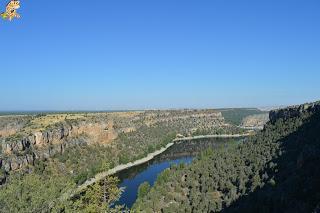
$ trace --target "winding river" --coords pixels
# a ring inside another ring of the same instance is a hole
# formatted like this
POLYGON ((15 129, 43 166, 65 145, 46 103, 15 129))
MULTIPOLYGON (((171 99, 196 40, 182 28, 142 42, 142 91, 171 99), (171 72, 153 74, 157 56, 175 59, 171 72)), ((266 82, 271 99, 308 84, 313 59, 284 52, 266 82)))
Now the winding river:
POLYGON ((246 139, 242 137, 243 138, 218 138, 200 139, 181 141, 175 143, 166 150, 151 160, 147 162, 116 173, 120 180, 119 187, 123 188, 124 190, 119 200, 116 204, 128 206, 126 207, 131 208, 137 198, 137 193, 139 185, 144 182, 148 182, 152 187, 159 173, 168 168, 173 164, 178 164, 183 163, 187 164, 191 163, 194 158, 202 151, 209 148, 215 149, 219 149, 227 147, 231 145, 235 145, 246 139))

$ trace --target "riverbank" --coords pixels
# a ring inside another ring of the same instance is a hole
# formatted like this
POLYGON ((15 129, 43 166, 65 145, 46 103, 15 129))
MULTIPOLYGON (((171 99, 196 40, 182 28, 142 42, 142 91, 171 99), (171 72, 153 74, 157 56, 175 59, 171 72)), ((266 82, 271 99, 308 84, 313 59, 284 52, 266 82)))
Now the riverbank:
POLYGON ((233 138, 246 137, 252 135, 248 133, 247 134, 219 135, 204 135, 174 139, 173 141, 162 148, 161 149, 149 154, 145 157, 140 159, 133 162, 130 162, 126 164, 119 165, 107 171, 99 173, 92 178, 84 182, 82 185, 78 186, 71 196, 80 192, 89 186, 97 182, 102 180, 106 177, 110 175, 113 175, 119 172, 130 168, 147 162, 151 160, 165 151, 176 143, 186 141, 198 139, 219 138, 233 138))
POLYGON ((203 139, 218 138, 234 138, 247 137, 253 134, 247 133, 245 134, 229 134, 213 135, 203 135, 187 137, 179 138, 173 140, 174 143, 177 142, 193 140, 199 139, 203 139))
POLYGON ((107 171, 99 173, 93 178, 92 178, 76 188, 75 194, 83 190, 96 182, 103 180, 107 176, 115 174, 119 172, 130 168, 147 162, 151 160, 158 155, 164 152, 169 148, 174 145, 174 142, 171 142, 161 149, 149 154, 145 157, 140 159, 133 162, 130 162, 126 164, 119 165, 107 171))

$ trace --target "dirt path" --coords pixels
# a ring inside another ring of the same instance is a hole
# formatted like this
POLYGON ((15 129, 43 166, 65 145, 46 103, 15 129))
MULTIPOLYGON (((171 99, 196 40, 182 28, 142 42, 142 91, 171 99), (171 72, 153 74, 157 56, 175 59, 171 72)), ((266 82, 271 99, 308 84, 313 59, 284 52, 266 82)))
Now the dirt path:
POLYGON ((214 135, 201 135, 197 136, 187 137, 180 138, 173 140, 173 142, 186 141, 198 139, 216 138, 233 138, 246 137, 252 135, 248 133, 245 134, 236 134, 230 135, 230 134, 214 135))
POLYGON ((161 149, 149 154, 145 157, 141 159, 137 160, 133 162, 130 162, 126 164, 119 165, 107 171, 99 173, 92 178, 88 180, 84 183, 82 185, 78 186, 76 191, 74 192, 76 193, 81 191, 87 187, 99 181, 104 179, 106 176, 115 174, 119 172, 130 168, 147 162, 153 159, 153 158, 167 150, 168 148, 174 145, 173 141, 172 143, 167 144, 165 147, 161 148, 161 149))

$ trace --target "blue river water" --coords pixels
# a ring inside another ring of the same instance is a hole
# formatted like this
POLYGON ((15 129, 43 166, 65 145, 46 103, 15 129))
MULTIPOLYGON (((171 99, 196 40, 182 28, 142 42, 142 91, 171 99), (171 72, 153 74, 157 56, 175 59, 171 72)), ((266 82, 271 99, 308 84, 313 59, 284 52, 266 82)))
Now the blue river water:
POLYGON ((150 165, 143 171, 132 178, 127 178, 123 180, 119 186, 119 187, 124 189, 124 190, 117 204, 121 205, 125 205, 129 208, 132 206, 137 198, 137 194, 138 188, 143 182, 147 182, 152 186, 156 180, 158 175, 159 174, 163 171, 168 168, 173 164, 177 164, 184 163, 188 164, 192 162, 193 157, 184 157, 179 159, 173 160, 168 160, 163 162, 157 163, 150 165))
POLYGON ((231 144, 237 144, 243 140, 243 138, 239 139, 220 139, 204 139, 189 141, 182 142, 174 145, 164 152, 150 161, 141 165, 136 166, 120 172, 117 175, 120 180, 119 187, 124 189, 119 200, 114 205, 124 205, 129 208, 131 208, 137 198, 138 187, 144 182, 148 182, 152 187, 160 173, 174 164, 178 164, 182 163, 186 164, 190 164, 195 157, 201 152, 209 148, 214 149, 227 147, 231 144))

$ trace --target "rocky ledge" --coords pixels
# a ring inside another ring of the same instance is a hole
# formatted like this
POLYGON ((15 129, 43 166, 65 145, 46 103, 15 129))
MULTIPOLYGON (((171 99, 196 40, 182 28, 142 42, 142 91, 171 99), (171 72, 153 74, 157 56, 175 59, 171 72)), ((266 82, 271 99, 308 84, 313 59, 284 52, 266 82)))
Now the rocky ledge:
POLYGON ((304 104, 302 105, 291 106, 286 108, 275 110, 270 111, 269 115, 269 119, 272 124, 274 124, 278 119, 282 119, 287 120, 287 119, 300 116, 303 113, 308 112, 312 113, 320 110, 320 101, 317 102, 304 104))

